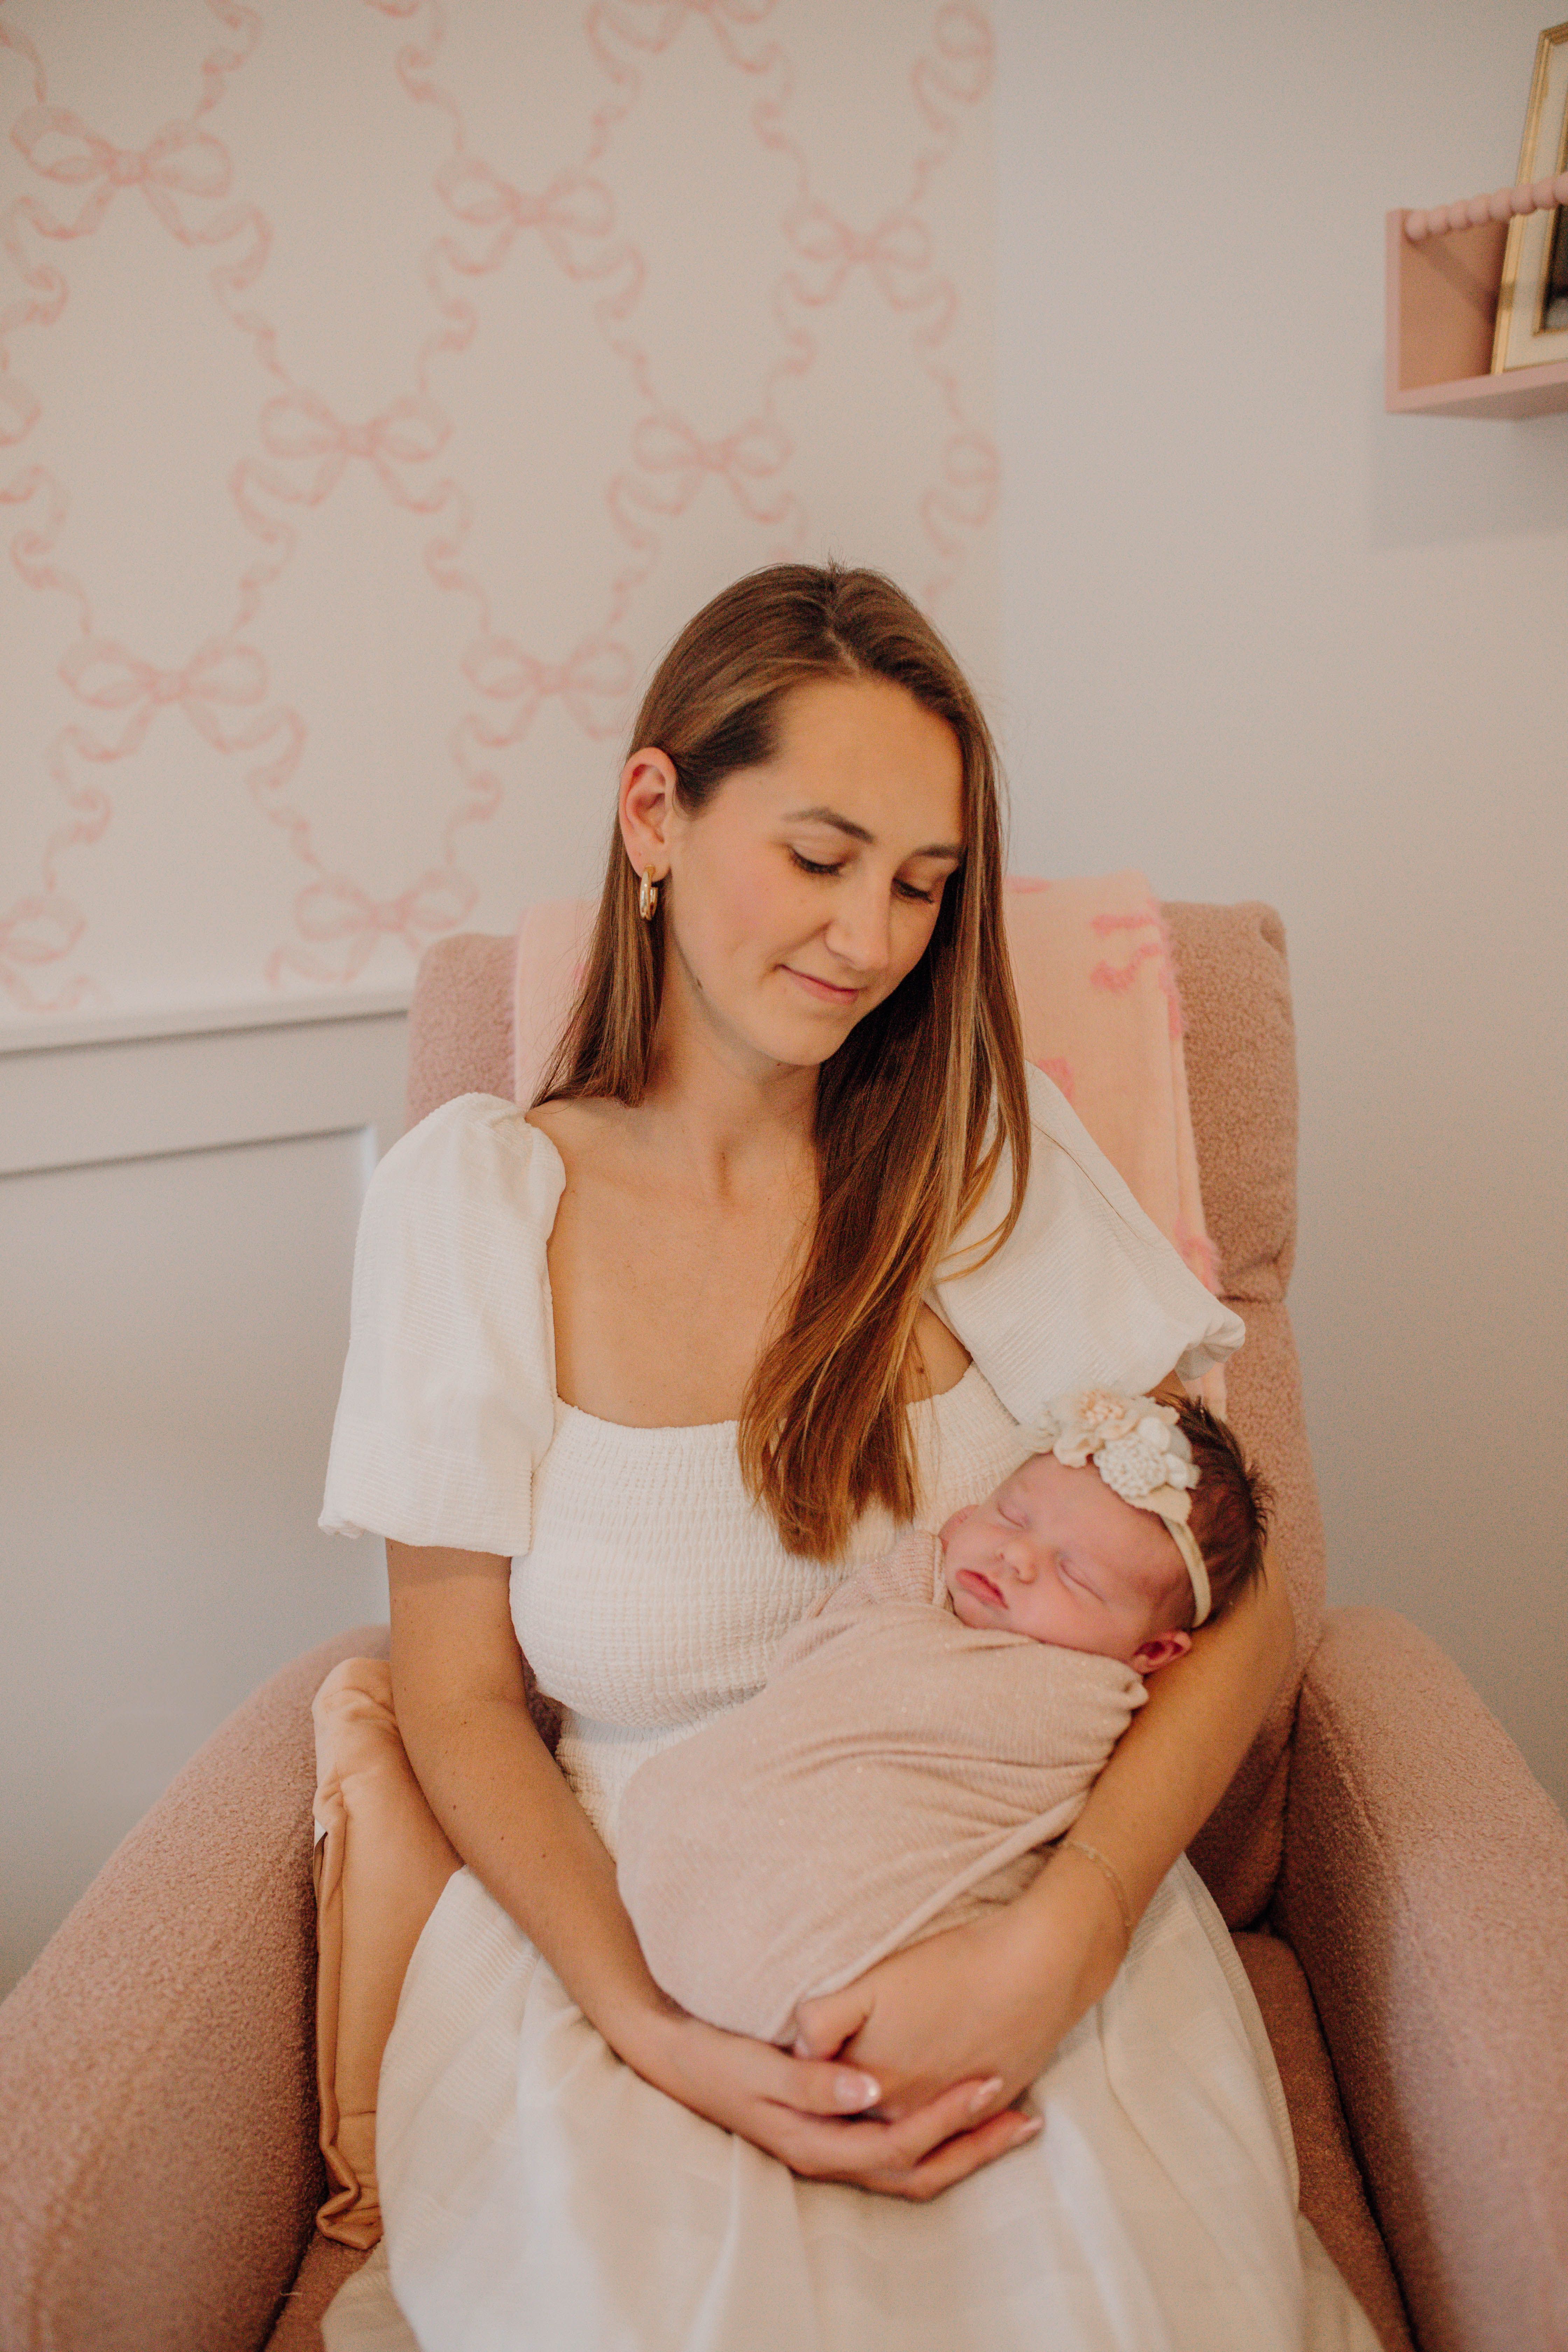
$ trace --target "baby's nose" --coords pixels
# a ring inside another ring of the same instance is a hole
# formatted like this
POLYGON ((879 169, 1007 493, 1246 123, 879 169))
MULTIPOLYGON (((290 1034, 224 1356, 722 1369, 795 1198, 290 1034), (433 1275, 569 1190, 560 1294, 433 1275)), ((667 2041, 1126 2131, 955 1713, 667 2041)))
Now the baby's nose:
POLYGON ((1021 1581, 1032 1581, 1035 1572, 1035 1561, 1032 1545, 1023 1538, 1010 1538, 1003 1547, 1003 1559, 1014 1575, 1021 1581))

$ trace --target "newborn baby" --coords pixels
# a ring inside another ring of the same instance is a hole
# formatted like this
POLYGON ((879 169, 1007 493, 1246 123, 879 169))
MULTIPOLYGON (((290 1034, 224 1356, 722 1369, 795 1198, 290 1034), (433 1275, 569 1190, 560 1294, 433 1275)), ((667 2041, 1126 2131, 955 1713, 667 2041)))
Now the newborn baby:
POLYGON ((1035 1433, 1040 1448, 985 1500, 951 1518, 937 1536, 916 1530, 826 1598, 780 1643, 765 1687, 745 1704, 639 1767, 622 1799, 616 1841, 619 1885, 655 1979, 689 2012, 732 2030, 787 2043, 797 2002, 847 1985, 891 1952, 1016 1896, 1042 1865, 1042 1847, 1067 1832, 1153 1673, 1190 1647, 1190 1632, 1260 1573, 1267 1496, 1227 1427, 1205 1409, 1091 1389, 1058 1401, 1035 1433))

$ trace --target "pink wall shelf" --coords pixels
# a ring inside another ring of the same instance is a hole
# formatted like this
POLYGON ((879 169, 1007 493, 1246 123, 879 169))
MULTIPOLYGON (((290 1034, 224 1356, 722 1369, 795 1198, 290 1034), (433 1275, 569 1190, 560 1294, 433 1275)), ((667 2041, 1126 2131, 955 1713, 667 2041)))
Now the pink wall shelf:
POLYGON ((1386 306, 1385 411, 1511 419, 1568 410, 1568 361, 1491 374, 1493 332, 1507 234, 1506 223, 1494 219, 1413 243, 1404 231, 1407 213, 1400 209, 1386 215, 1386 306))

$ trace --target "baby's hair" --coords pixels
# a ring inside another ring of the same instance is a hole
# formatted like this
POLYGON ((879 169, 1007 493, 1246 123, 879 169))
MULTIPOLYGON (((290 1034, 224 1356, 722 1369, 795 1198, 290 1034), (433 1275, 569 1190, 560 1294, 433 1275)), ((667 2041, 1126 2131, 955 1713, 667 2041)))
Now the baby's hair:
MULTIPOLYGON (((1211 1620, 1218 1618, 1239 1594, 1262 1578, 1265 1543, 1275 1506, 1274 1494, 1262 1475, 1248 1463, 1236 1433, 1226 1423, 1201 1402, 1187 1400, 1178 1406, 1178 1425, 1187 1438, 1200 1479, 1191 1496, 1190 1528, 1204 1557, 1212 1591, 1211 1620)), ((1194 1609, 1190 1592, 1181 1623, 1190 1622, 1194 1609)))

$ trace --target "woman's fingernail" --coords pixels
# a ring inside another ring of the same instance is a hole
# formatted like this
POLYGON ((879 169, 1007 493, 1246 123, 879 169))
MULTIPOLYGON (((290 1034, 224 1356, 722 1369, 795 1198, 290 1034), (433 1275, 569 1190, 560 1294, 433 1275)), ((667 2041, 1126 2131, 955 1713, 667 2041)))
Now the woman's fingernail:
POLYGON ((1043 2119, 1037 2116, 1024 2118, 1014 2136, 1012 2145, 1017 2146, 1037 2135, 1043 2128, 1043 2119))
POLYGON ((984 2082, 972 2093, 969 2102, 969 2112, 973 2115, 977 2115, 993 2101, 1003 2087, 1003 2078, 994 2077, 984 2082))
POLYGON ((836 2082, 835 2094, 837 2105, 847 2111, 857 2111, 874 2105, 880 2098, 880 2085, 868 2074, 840 2075, 836 2082))

